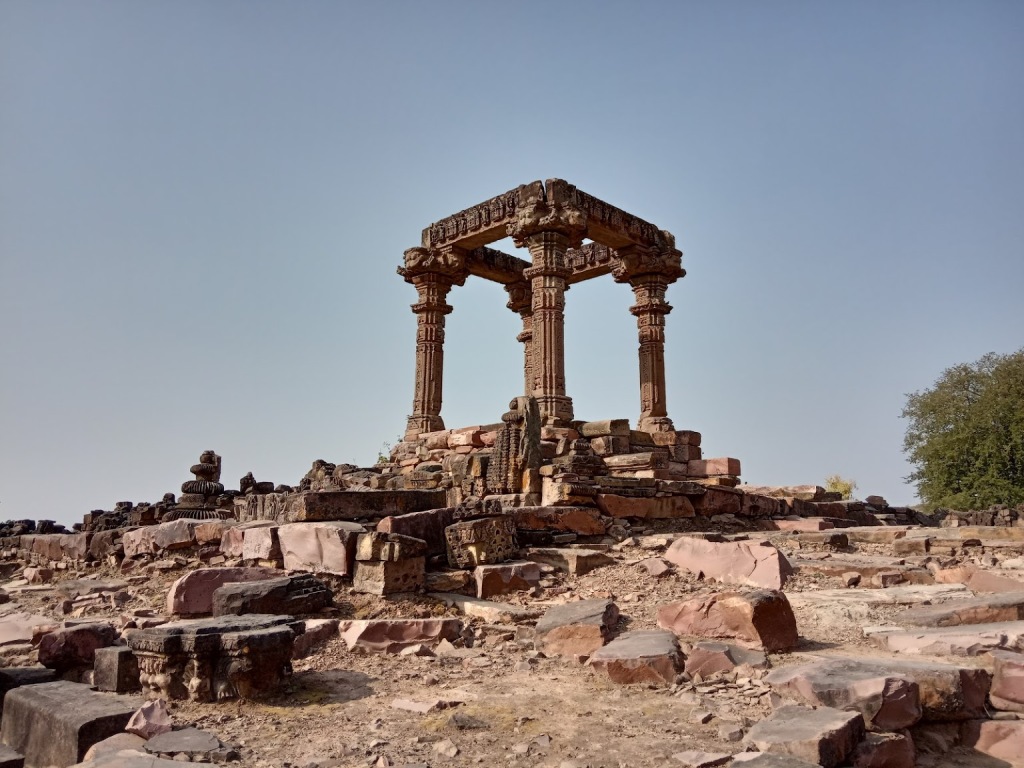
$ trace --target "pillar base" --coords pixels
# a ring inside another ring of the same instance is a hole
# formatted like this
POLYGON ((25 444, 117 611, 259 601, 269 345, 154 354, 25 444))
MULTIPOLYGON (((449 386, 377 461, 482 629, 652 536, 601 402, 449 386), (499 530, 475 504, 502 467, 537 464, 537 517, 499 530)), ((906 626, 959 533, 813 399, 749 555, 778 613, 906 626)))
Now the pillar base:
POLYGON ((445 430, 443 419, 438 415, 413 415, 408 418, 406 430, 404 436, 406 440, 414 440, 424 433, 445 430))
POLYGON ((676 430, 671 419, 667 417, 655 417, 651 416, 645 417, 641 416, 639 420, 637 428, 640 431, 649 433, 664 432, 672 432, 676 430))
POLYGON ((542 426, 568 427, 572 421, 574 417, 571 397, 563 395, 535 395, 542 420, 542 426))

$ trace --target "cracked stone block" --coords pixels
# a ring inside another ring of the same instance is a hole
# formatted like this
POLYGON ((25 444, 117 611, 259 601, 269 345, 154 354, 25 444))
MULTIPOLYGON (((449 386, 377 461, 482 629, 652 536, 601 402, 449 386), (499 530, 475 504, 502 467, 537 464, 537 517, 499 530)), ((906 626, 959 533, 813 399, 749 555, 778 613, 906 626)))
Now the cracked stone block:
POLYGON ((835 768, 846 760, 865 733, 865 726, 860 713, 837 710, 828 707, 812 708, 798 705, 787 705, 775 710, 771 716, 753 725, 745 738, 746 743, 754 745, 761 751, 787 754, 827 768, 835 768))

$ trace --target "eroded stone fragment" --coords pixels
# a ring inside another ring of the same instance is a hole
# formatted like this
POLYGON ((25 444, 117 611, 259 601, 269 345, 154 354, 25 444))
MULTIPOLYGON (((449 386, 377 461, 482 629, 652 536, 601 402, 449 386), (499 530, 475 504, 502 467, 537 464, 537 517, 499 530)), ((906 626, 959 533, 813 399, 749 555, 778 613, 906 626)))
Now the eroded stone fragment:
POLYGON ((663 606, 658 609, 658 625, 682 637, 695 637, 733 640, 769 651, 783 651, 793 649, 799 641, 795 617, 784 593, 772 590, 758 590, 749 592, 723 592, 663 606))
POLYGON ((607 674, 612 681, 621 684, 646 683, 672 684, 683 667, 683 659, 677 639, 671 632, 656 630, 639 630, 622 634, 603 647, 599 647, 590 654, 588 665, 607 674))
POLYGON ((920 626, 941 627, 1024 620, 1024 592, 1008 592, 983 597, 946 602, 941 604, 915 606, 899 613, 891 619, 895 624, 920 626))
POLYGON ((859 713, 838 710, 826 707, 814 708, 796 705, 787 705, 775 710, 771 716, 753 725, 744 740, 762 751, 787 754, 827 768, 834 768, 842 763, 852 752, 865 733, 864 721, 859 713))
POLYGON ((692 676, 699 674, 704 677, 720 672, 730 671, 739 666, 746 665, 753 669, 763 669, 767 667, 767 658, 763 651, 745 648, 728 643, 709 641, 703 641, 695 644, 686 656, 685 672, 692 676))
POLYGON ((998 650, 989 652, 994 662, 992 685, 990 692, 990 696, 993 707, 997 709, 1007 711, 1024 712, 1024 654, 1016 652, 998 650))
POLYGON ((62 672, 81 667, 89 667, 93 665, 96 650, 116 645, 118 641, 118 632, 112 625, 104 623, 89 623, 63 627, 43 635, 39 642, 38 651, 39 662, 49 668, 62 672))
POLYGON ((166 603, 166 609, 169 614, 184 617, 209 616, 213 609, 213 595, 216 590, 228 583, 249 582, 275 578, 281 574, 272 568, 257 567, 251 568, 238 567, 236 568, 201 568, 189 571, 174 582, 168 592, 166 603))
POLYGON ((1011 761, 1016 765, 1024 755, 1024 721, 973 720, 964 725, 964 744, 994 758, 1011 761))
POLYGON ((531 561, 517 561, 491 565, 478 565, 474 570, 473 574, 476 586, 476 596, 483 599, 516 591, 529 591, 536 587, 540 580, 540 567, 538 563, 531 561))
POLYGON ((290 571, 325 572, 344 577, 352 577, 357 537, 366 531, 361 524, 345 521, 329 521, 325 522, 304 522, 282 525, 278 530, 278 538, 281 548, 284 568, 290 571))
POLYGON ((218 588, 213 594, 213 616, 253 614, 299 615, 315 613, 333 604, 333 593, 324 583, 307 572, 295 575, 245 583, 230 583, 218 588))
POLYGON ((501 563, 517 556, 518 550, 514 520, 510 517, 501 516, 454 523, 445 529, 449 565, 454 568, 473 568, 480 565, 501 563))
POLYGON ((535 625, 535 647, 548 655, 588 656, 606 643, 619 618, 618 608, 611 599, 590 599, 551 607, 535 625))
POLYGON ((868 733, 855 749, 852 760, 853 768, 914 768, 915 762, 915 751, 913 741, 906 734, 890 733, 868 733))
POLYGON ((669 547, 664 556, 666 560, 689 572, 726 583, 739 584, 771 589, 781 589, 792 572, 789 562, 777 548, 765 541, 713 542, 698 538, 685 536, 678 539, 669 547))
POLYGON ((409 646, 420 644, 433 647, 442 640, 455 641, 462 631, 462 622, 457 619, 446 618, 444 619, 391 619, 342 621, 339 626, 339 633, 349 650, 359 650, 372 653, 397 653, 409 646))

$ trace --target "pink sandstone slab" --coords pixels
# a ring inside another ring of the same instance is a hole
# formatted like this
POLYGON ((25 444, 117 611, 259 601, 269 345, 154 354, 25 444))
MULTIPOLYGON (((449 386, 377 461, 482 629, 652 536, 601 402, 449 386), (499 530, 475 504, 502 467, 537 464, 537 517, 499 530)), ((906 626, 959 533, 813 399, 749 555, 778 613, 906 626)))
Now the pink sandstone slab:
POLYGON ((274 569, 258 567, 249 568, 241 567, 227 568, 202 568, 187 572, 173 583, 168 592, 166 600, 166 610, 168 614, 184 617, 205 616, 212 614, 213 594, 220 587, 230 583, 257 581, 278 577, 284 574, 274 569))
POLYGON ((692 573, 727 583, 740 584, 771 589, 781 589, 792 572, 789 561, 777 548, 765 541, 714 542, 692 537, 683 537, 678 539, 669 547, 664 556, 666 560, 692 573))
POLYGON ((517 591, 529 591, 538 586, 540 579, 540 564, 530 561, 515 561, 497 564, 476 566, 473 573, 476 586, 476 596, 482 599, 517 591))
POLYGON ((775 710, 769 717, 753 725, 743 741, 757 747, 760 751, 787 754, 827 768, 835 768, 845 761, 865 734, 864 722, 859 713, 844 711, 823 707, 815 709, 797 705, 787 705, 775 710))
POLYGON ((53 623, 53 619, 43 615, 18 612, 0 617, 0 646, 14 644, 31 642, 33 638, 33 627, 40 625, 47 625, 53 623))
POLYGON ((796 647, 799 640, 794 614, 785 594, 774 590, 759 590, 748 592, 723 592, 665 605, 658 609, 657 622, 660 627, 670 630, 680 637, 695 637, 734 640, 742 644, 773 651, 786 651, 796 647))
POLYGON ((834 524, 821 518, 811 518, 789 519, 784 518, 771 520, 770 522, 774 529, 781 531, 813 532, 834 529, 834 524))
POLYGON ((999 593, 1012 592, 1017 593, 1024 592, 1024 581, 988 571, 976 570, 969 578, 966 583, 967 587, 977 593, 999 593))
POLYGON ((973 720, 966 724, 964 731, 964 744, 991 757, 1012 762, 1017 765, 1024 760, 1024 721, 973 720))
POLYGON ((278 534, 285 570, 291 570, 330 573, 341 576, 353 576, 355 549, 358 535, 365 532, 365 528, 357 523, 345 521, 293 523, 280 526, 278 534))
POLYGON ((677 639, 672 632, 654 630, 639 630, 622 634, 606 645, 595 650, 590 655, 588 665, 607 674, 612 681, 621 684, 647 683, 673 684, 677 674, 683 669, 683 659, 677 639))
POLYGON ((1024 592, 1006 592, 983 597, 952 601, 936 605, 923 605, 905 610, 895 615, 892 620, 895 624, 902 625, 941 627, 1024 620, 1024 592))
POLYGON ((988 652, 994 662, 992 686, 990 692, 991 702, 996 709, 1007 711, 1024 712, 1024 653, 997 650, 988 652))
POLYGON ((728 643, 712 641, 702 641, 697 643, 687 652, 685 662, 685 672, 691 676, 700 675, 704 677, 720 672, 728 672, 744 665, 753 669, 765 669, 768 665, 767 658, 764 652, 756 649, 749 649, 728 643))
POLYGON ((461 620, 450 618, 441 619, 396 619, 352 620, 342 621, 339 625, 339 633, 350 651, 357 650, 372 653, 398 653, 408 647, 421 644, 428 647, 433 647, 443 640, 453 641, 458 638, 463 626, 461 620))
POLYGON ((588 656, 606 643, 619 618, 619 611, 614 602, 608 599, 591 599, 552 606, 535 625, 535 647, 548 655, 571 656, 588 656))
POLYGON ((869 638, 875 645, 895 653, 923 654, 941 656, 975 656, 990 650, 1024 650, 1024 621, 968 625, 961 627, 947 627, 906 630, 883 629, 869 634, 869 638))
POLYGON ((258 520, 234 525, 225 530, 220 540, 220 551, 228 558, 243 558, 244 539, 246 531, 255 528, 271 527, 275 528, 279 527, 276 522, 267 520, 258 520))

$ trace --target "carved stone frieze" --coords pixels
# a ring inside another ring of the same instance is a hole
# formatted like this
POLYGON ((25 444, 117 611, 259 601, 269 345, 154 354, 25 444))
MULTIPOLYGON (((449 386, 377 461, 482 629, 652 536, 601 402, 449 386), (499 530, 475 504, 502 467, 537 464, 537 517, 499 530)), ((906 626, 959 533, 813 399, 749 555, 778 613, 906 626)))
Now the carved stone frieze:
POLYGON ((617 259, 613 262, 611 272, 617 282, 628 282, 640 275, 662 275, 669 283, 686 275, 681 263, 683 254, 673 247, 660 248, 640 246, 629 246, 616 251, 617 259))
POLYGON ((587 231, 585 213, 575 203, 568 191, 570 187, 559 180, 549 180, 546 187, 538 182, 519 188, 519 200, 513 220, 508 223, 506 231, 518 247, 529 247, 529 237, 542 233, 557 233, 566 237, 569 246, 579 246, 587 231))

